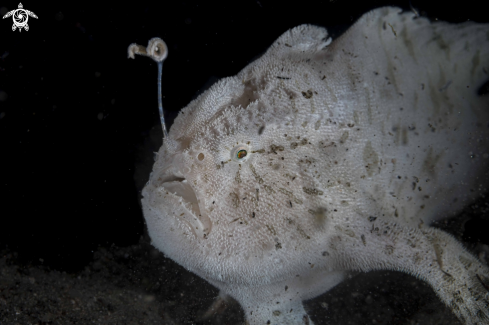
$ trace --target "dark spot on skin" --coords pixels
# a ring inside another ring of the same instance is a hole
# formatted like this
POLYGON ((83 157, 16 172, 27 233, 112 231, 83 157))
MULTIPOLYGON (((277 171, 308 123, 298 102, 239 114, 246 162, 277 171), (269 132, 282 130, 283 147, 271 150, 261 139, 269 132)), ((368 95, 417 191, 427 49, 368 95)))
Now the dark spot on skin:
POLYGON ((277 153, 277 151, 284 151, 284 147, 280 145, 278 146, 273 144, 269 147, 271 148, 271 152, 275 153, 276 155, 277 153))
POLYGON ((308 90, 304 92, 303 90, 302 94, 306 99, 308 99, 312 98, 313 94, 312 90, 308 90))
POLYGON ((260 136, 263 132, 265 128, 265 126, 261 126, 258 131, 258 133, 260 136))
POLYGON ((371 216, 367 219, 371 222, 372 222, 376 220, 377 218, 378 217, 371 216))

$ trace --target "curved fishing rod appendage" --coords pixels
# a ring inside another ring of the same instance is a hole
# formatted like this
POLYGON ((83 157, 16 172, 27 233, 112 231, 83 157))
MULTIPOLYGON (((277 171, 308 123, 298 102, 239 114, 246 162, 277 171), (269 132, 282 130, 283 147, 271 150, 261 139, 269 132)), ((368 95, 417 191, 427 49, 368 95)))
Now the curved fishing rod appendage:
POLYGON ((158 105, 160 117, 163 133, 163 137, 167 138, 168 135, 165 123, 164 116, 162 101, 161 86, 161 79, 163 62, 168 55, 168 48, 165 42, 160 38, 153 38, 148 42, 148 46, 146 48, 142 46, 135 43, 129 45, 128 50, 128 58, 134 59, 136 54, 146 56, 152 58, 158 65, 158 105))

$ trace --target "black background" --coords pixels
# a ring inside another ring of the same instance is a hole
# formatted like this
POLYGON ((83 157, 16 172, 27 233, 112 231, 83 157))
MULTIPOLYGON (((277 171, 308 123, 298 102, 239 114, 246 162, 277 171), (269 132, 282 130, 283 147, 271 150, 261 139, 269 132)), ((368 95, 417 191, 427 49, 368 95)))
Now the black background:
MULTIPOLYGON (((12 32, 12 18, 0 20, 0 247, 17 252, 21 263, 42 264, 59 270, 76 271, 88 264, 98 246, 127 246, 137 243, 146 230, 139 203, 140 191, 147 180, 153 160, 153 153, 163 143, 157 107, 156 64, 148 58, 127 59, 127 46, 134 42, 145 45, 151 37, 162 37, 170 49, 163 71, 163 102, 168 127, 182 107, 186 106, 205 85, 219 78, 234 75, 265 50, 280 35, 288 29, 300 24, 309 23, 328 27, 333 36, 342 32, 365 12, 383 5, 397 5, 409 11, 410 1, 293 1, 255 1, 230 1, 205 4, 198 1, 165 2, 149 5, 136 1, 129 4, 91 4, 84 2, 58 5, 37 1, 23 1, 24 8, 34 12, 39 18, 29 18, 30 31, 12 32)), ((451 22, 475 21, 488 23, 489 19, 482 1, 444 2, 412 1, 412 5, 423 15, 451 22)), ((486 225, 482 220, 468 222, 466 229, 474 229, 464 236, 471 241, 486 240, 483 230, 486 225)), ((1 15, 18 7, 18 1, 1 1, 1 15)))

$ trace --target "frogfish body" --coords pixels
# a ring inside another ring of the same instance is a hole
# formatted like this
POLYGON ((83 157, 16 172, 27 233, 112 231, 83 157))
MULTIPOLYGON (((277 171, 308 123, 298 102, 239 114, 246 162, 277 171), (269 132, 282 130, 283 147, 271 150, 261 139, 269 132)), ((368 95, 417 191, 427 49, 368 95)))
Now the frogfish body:
POLYGON ((453 216, 487 190, 489 168, 489 97, 477 92, 489 78, 489 26, 475 23, 453 24, 430 21, 389 6, 367 13, 339 38, 332 40, 324 28, 307 25, 298 26, 279 37, 261 57, 244 68, 238 75, 220 80, 181 111, 158 153, 149 181, 143 191, 143 211, 153 245, 169 257, 234 298, 241 304, 249 324, 313 324, 301 302, 325 292, 345 279, 348 272, 387 269, 403 271, 425 280, 464 324, 489 324, 489 270, 450 235, 429 226, 433 221, 453 216))

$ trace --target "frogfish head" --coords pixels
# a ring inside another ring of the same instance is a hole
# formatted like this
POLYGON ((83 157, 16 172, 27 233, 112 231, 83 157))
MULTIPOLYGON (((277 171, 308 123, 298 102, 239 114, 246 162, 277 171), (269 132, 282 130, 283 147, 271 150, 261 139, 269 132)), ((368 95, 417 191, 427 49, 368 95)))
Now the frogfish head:
POLYGON ((264 70, 253 63, 236 76, 219 81, 180 112, 157 156, 150 179, 143 191, 143 208, 150 235, 155 246, 177 262, 207 279, 240 283, 266 283, 286 278, 310 266, 313 252, 317 252, 324 243, 324 237, 335 221, 330 216, 339 204, 346 214, 354 191, 349 185, 355 174, 346 171, 354 167, 341 155, 344 150, 336 145, 348 137, 347 120, 352 117, 340 114, 328 120, 330 113, 315 109, 315 101, 320 100, 307 79, 293 82, 285 76, 297 73, 292 66, 285 74, 281 62, 272 62, 264 70))

